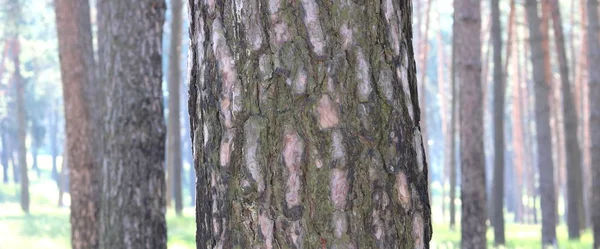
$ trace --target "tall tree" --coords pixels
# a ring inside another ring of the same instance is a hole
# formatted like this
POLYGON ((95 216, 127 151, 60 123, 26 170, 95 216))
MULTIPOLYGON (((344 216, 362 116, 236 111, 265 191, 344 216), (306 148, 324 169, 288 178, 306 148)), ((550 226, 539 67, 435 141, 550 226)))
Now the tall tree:
POLYGON ((535 110, 538 164, 539 176, 539 183, 541 195, 540 205, 542 212, 542 242, 543 246, 552 245, 556 242, 556 199, 554 183, 554 168, 552 160, 552 149, 550 129, 549 85, 545 68, 544 50, 540 43, 544 43, 544 37, 541 31, 541 21, 538 12, 537 0, 526 0, 526 10, 529 29, 529 39, 531 55, 531 63, 533 66, 533 73, 535 101, 535 110))
MULTIPOLYGON (((169 96, 168 101, 168 106, 169 110, 168 114, 167 137, 167 162, 169 171, 167 176, 169 180, 167 188, 172 190, 167 193, 167 196, 174 195, 175 204, 175 208, 177 215, 181 215, 183 206, 182 199, 182 169, 181 146, 180 108, 181 68, 180 70, 181 56, 182 11, 183 0, 171 0, 171 35, 169 59, 168 86, 169 96)), ((167 198, 169 203, 171 198, 167 198)))
POLYGON ((462 212, 461 221, 461 242, 462 248, 486 248, 486 192, 485 161, 483 147, 483 104, 481 71, 482 67, 481 60, 481 41, 480 37, 481 23, 481 9, 480 2, 475 0, 454 0, 454 34, 456 38, 456 79, 460 89, 459 107, 460 135, 461 187, 461 208, 462 212))
POLYGON ((505 91, 502 58, 502 30, 500 20, 500 13, 499 0, 491 0, 491 32, 493 48, 493 63, 494 67, 493 71, 494 91, 494 113, 493 117, 494 135, 494 160, 493 185, 493 204, 490 208, 493 213, 492 217, 492 221, 494 229, 494 241, 495 245, 505 245, 504 223, 504 145, 504 95, 505 91))
POLYGON ((427 169, 419 124, 420 117, 414 59, 411 41, 411 1, 391 1, 360 3, 352 1, 302 1, 270 1, 268 6, 261 8, 256 1, 235 1, 195 2, 190 4, 190 115, 195 167, 197 171, 197 248, 359 248, 427 248, 431 237, 431 220, 427 186, 427 169))
POLYGON ((27 126, 26 118, 25 97, 25 82, 22 77, 21 73, 20 52, 20 42, 21 4, 19 0, 9 1, 8 10, 10 22, 9 27, 11 27, 12 43, 11 49, 14 66, 14 70, 12 80, 16 90, 16 110, 17 140, 18 148, 17 146, 19 168, 20 184, 21 188, 20 193, 20 202, 22 210, 26 213, 29 213, 29 204, 30 200, 29 191, 29 184, 27 163, 26 138, 27 134, 26 130, 27 126))
MULTIPOLYGON (((593 228, 594 248, 600 248, 600 209, 597 207, 600 207, 600 109, 596 108, 600 105, 600 71, 590 68, 588 81, 589 89, 589 106, 595 108, 589 108, 590 134, 591 145, 590 149, 592 170, 592 184, 593 194, 591 207, 596 207, 592 209, 592 218, 593 228)), ((588 0, 587 5, 589 22, 588 31, 588 61, 589 65, 600 65, 600 24, 598 16, 598 0, 588 0)))
POLYGON ((104 161, 102 175, 103 180, 100 213, 100 248, 166 248, 165 196, 165 180, 164 163, 166 130, 164 116, 161 86, 162 70, 161 66, 162 56, 161 52, 163 27, 166 5, 164 1, 148 0, 125 0, 115 1, 103 0, 98 2, 98 33, 100 80, 105 92, 106 110, 104 122, 104 161))
MULTIPOLYGON (((456 207, 455 203, 456 195, 457 168, 456 161, 456 128, 458 120, 457 115, 457 104, 459 97, 456 84, 456 53, 457 41, 456 37, 453 32, 452 39, 452 44, 451 67, 451 90, 452 94, 451 111, 450 138, 451 142, 450 147, 450 167, 449 171, 450 177, 449 176, 450 191, 449 195, 450 201, 450 229, 454 230, 455 222, 455 215, 456 207)), ((454 31, 454 24, 453 29, 454 31)))
POLYGON ((69 186, 71 198, 71 243, 73 248, 98 248, 98 233, 99 199, 100 195, 99 182, 100 165, 95 156, 98 151, 98 138, 94 136, 94 130, 100 129, 100 124, 93 118, 99 115, 94 113, 99 110, 99 106, 93 103, 94 89, 97 84, 95 77, 89 0, 55 0, 56 23, 58 36, 66 125, 67 149, 65 153, 69 164, 69 186))
POLYGON ((566 172, 567 176, 567 198, 568 202, 567 215, 567 221, 569 238, 577 240, 580 236, 580 217, 583 206, 582 191, 581 152, 578 140, 578 122, 575 99, 573 99, 574 89, 572 90, 569 75, 569 65, 567 60, 560 8, 558 4, 558 0, 552 0, 551 4, 552 10, 552 21, 560 71, 561 86, 561 90, 563 94, 563 109, 564 121, 563 123, 565 135, 566 158, 567 168, 566 172))
MULTIPOLYGON (((426 156, 427 158, 428 154, 429 147, 428 142, 427 121, 427 70, 429 46, 429 41, 428 37, 430 22, 430 16, 431 8, 433 0, 425 0, 427 1, 425 17, 425 27, 422 35, 419 36, 420 40, 419 41, 420 46, 419 53, 420 51, 418 63, 420 67, 419 70, 420 76, 419 81, 419 96, 421 109, 421 115, 422 117, 420 126, 421 126, 423 140, 426 142, 424 147, 426 156)), ((432 174, 428 174, 428 181, 431 185, 431 180, 432 174)), ((431 188, 428 189, 431 191, 431 188)), ((431 195, 431 192, 428 193, 431 195)))

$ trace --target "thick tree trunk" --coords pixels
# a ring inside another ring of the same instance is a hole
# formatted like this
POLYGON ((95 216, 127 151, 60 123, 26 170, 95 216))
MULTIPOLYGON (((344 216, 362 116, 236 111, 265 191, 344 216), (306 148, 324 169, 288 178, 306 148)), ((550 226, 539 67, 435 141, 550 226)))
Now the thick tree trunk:
POLYGON ((552 158, 552 149, 550 129, 549 86, 544 64, 544 49, 539 44, 544 42, 544 38, 541 31, 541 21, 538 15, 537 0, 526 0, 526 7, 527 17, 529 26, 531 54, 531 60, 533 67, 533 74, 535 93, 535 110, 538 164, 539 176, 539 182, 541 194, 540 206, 542 211, 542 242, 543 246, 556 244, 556 199, 554 181, 554 172, 552 158))
POLYGON ((455 35, 453 33, 452 42, 451 75, 451 90, 452 94, 451 113, 450 140, 451 138, 450 153, 450 167, 449 171, 450 177, 449 181, 450 187, 450 191, 449 195, 450 201, 450 229, 454 229, 455 225, 456 207, 455 203, 456 199, 457 166, 456 163, 456 128, 458 120, 457 115, 457 104, 459 96, 457 89, 456 82, 456 54, 457 40, 455 35))
POLYGON ((222 1, 203 3, 190 0, 190 92, 189 107, 195 167, 197 171, 197 248, 428 248, 431 235, 431 213, 428 198, 427 169, 419 124, 420 117, 414 59, 411 41, 411 3, 407 1, 390 1, 362 3, 351 1, 276 1, 264 5, 255 1, 222 1))
MULTIPOLYGON (((598 108, 600 105, 600 72, 594 68, 590 68, 588 81, 589 89, 589 106, 595 108, 590 108, 589 116, 590 136, 591 145, 590 150, 592 170, 592 208, 592 220, 594 244, 594 248, 600 248, 600 207, 600 179, 600 109, 598 108)), ((587 5, 589 22, 588 31, 588 59, 589 65, 600 65, 600 25, 598 15, 598 0, 588 0, 587 5)))
POLYGON ((61 72, 65 113, 66 147, 64 154, 69 164, 69 185, 71 200, 71 243, 73 248, 98 248, 99 206, 100 195, 99 176, 101 164, 96 160, 96 153, 100 153, 98 141, 101 139, 95 135, 95 130, 102 128, 95 118, 101 106, 93 101, 95 95, 100 94, 94 91, 97 84, 95 77, 89 2, 85 0, 57 0, 55 3, 61 72))
POLYGON ((148 0, 139 1, 129 0, 111 1, 103 0, 98 2, 99 66, 106 104, 106 112, 104 122, 104 161, 102 175, 103 179, 100 214, 100 248, 166 248, 165 196, 165 175, 164 168, 166 128, 165 126, 161 86, 162 29, 166 5, 164 1, 148 0))
MULTIPOLYGON (((168 86, 169 95, 168 102, 169 111, 168 115, 167 136, 167 162, 169 171, 167 176, 171 185, 166 188, 172 190, 167 193, 167 197, 173 194, 175 203, 175 208, 177 215, 181 215, 183 206, 182 199, 182 169, 181 146, 180 108, 180 101, 181 71, 180 67, 181 49, 182 17, 182 0, 171 0, 171 37, 169 59, 168 86)), ((166 200, 169 202, 170 198, 166 200)))
POLYGON ((563 115, 564 120, 563 124, 565 133, 566 161, 567 187, 568 191, 567 196, 568 203, 567 214, 567 220, 569 239, 578 239, 580 235, 580 217, 583 206, 582 191, 581 152, 578 141, 578 123, 575 100, 573 99, 574 89, 571 88, 567 58, 562 25, 562 19, 560 13, 560 8, 557 0, 552 0, 552 20, 561 78, 561 90, 563 94, 563 115))
POLYGON ((494 67, 493 71, 494 91, 494 113, 493 117, 494 135, 494 160, 493 187, 493 208, 490 209, 493 211, 492 220, 494 231, 494 241, 495 245, 505 245, 504 222, 504 185, 505 181, 504 176, 504 113, 504 96, 505 90, 502 59, 502 32, 500 20, 500 15, 499 0, 491 0, 491 32, 493 48, 493 63, 494 67))
POLYGON ((481 41, 480 37, 481 23, 481 7, 478 0, 456 0, 454 4, 455 14, 454 34, 457 38, 456 77, 461 90, 459 104, 460 135, 461 183, 461 199, 462 205, 461 228, 461 242, 462 248, 486 248, 486 181, 483 137, 483 105, 481 69, 481 41))

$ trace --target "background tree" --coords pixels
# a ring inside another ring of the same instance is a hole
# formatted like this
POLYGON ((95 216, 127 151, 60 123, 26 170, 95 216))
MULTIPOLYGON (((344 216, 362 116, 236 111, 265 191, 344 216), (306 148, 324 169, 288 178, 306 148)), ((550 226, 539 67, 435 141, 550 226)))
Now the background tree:
MULTIPOLYGON (((590 108, 589 118, 590 122, 591 147, 590 150, 593 174, 592 179, 593 183, 592 187, 593 191, 592 204, 592 218, 593 228, 594 248, 600 248, 600 207, 600 179, 600 110, 596 107, 600 106, 600 71, 590 68, 588 81, 589 85, 589 106, 594 108, 590 108)), ((587 6, 589 19, 588 34, 588 61, 590 65, 600 65, 600 24, 598 16, 598 4, 597 0, 587 0, 587 6)))
POLYGON ((489 208, 493 211, 492 221, 494 229, 494 241, 496 245, 501 245, 505 244, 504 226, 504 175, 505 173, 504 166, 504 94, 505 90, 502 59, 502 30, 500 20, 500 13, 499 0, 491 0, 491 32, 493 48, 493 63, 494 67, 493 71, 494 91, 494 114, 493 118, 494 130, 494 161, 493 184, 493 206, 489 208))
POLYGON ((73 248, 98 248, 99 206, 100 191, 99 184, 100 165, 96 159, 95 153, 101 152, 98 147, 100 138, 94 136, 96 129, 100 129, 100 123, 95 120, 96 114, 100 108, 93 101, 95 95, 94 86, 98 84, 95 80, 94 64, 89 2, 85 0, 56 0, 55 6, 60 59, 66 122, 67 146, 66 154, 69 164, 69 178, 71 202, 71 243, 73 248))
POLYGON ((541 30, 541 23, 536 0, 527 0, 525 5, 529 29, 529 41, 531 49, 531 63, 533 66, 533 75, 535 94, 535 110, 538 164, 540 189, 541 194, 540 205, 542 212, 542 242, 543 246, 552 245, 556 242, 556 199, 554 184, 554 169, 552 159, 552 149, 550 129, 549 85, 544 64, 544 49, 540 44, 544 42, 541 30))
POLYGON ((98 1, 98 34, 100 81, 104 88, 106 111, 104 119, 104 153, 103 182, 100 212, 100 248, 166 248, 165 197, 165 177, 164 166, 165 144, 165 130, 161 85, 162 72, 161 65, 162 30, 166 5, 164 1, 145 0, 141 1, 128 0, 118 1, 98 1))
POLYGON ((485 162, 483 148, 483 105, 481 75, 481 47, 480 32, 476 32, 481 29, 481 8, 479 2, 474 0, 454 0, 454 35, 457 39, 456 54, 456 78, 461 91, 459 100, 460 112, 460 147, 461 175, 461 201, 462 205, 461 226, 461 248, 486 248, 486 211, 485 162))
POLYGON ((182 16, 182 0, 171 0, 171 33, 168 80, 168 90, 169 94, 168 99, 168 106, 167 145, 167 162, 169 171, 167 184, 167 203, 169 203, 171 194, 174 196, 176 213, 180 216, 183 208, 182 197, 182 168, 181 145, 180 106, 181 69, 180 71, 182 16))
POLYGON ((268 7, 260 8, 257 2, 248 1, 237 7, 231 6, 232 2, 194 3, 190 5, 191 34, 190 55, 190 114, 194 153, 194 165, 197 170, 197 248, 246 247, 274 248, 278 245, 291 248, 352 247, 389 248, 404 246, 427 248, 432 233, 427 187, 427 170, 419 125, 420 118, 414 60, 411 41, 411 3, 407 1, 388 1, 365 4, 353 2, 322 2, 305 0, 296 2, 270 1, 268 7))

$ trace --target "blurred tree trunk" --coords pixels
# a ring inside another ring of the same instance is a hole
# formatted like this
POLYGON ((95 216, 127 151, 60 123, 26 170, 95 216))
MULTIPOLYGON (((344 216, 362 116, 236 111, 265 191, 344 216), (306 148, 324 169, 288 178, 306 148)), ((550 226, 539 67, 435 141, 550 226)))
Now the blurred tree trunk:
POLYGON ((50 113, 49 122, 49 129, 50 151, 52 159, 52 177, 58 184, 59 180, 59 175, 57 166, 58 146, 57 135, 58 137, 58 115, 59 101, 58 98, 52 106, 50 113))
MULTIPOLYGON (((451 135, 450 136, 451 141, 450 150, 450 195, 449 193, 450 201, 450 229, 453 230, 455 226, 456 207, 455 203, 456 199, 456 184, 457 180, 456 151, 456 134, 457 128, 456 128, 458 120, 457 115, 457 104, 459 97, 456 84, 456 54, 457 40, 455 35, 453 33, 452 38, 452 45, 451 66, 450 70, 451 74, 451 94, 452 94, 450 130, 451 135)), ((453 32, 455 28, 453 23, 453 32)))
POLYGON ((552 149, 550 129, 549 84, 548 76, 545 69, 545 54, 544 46, 545 42, 541 30, 541 22, 538 13, 537 0, 526 0, 526 9, 530 35, 531 59, 533 67, 533 74, 535 93, 535 108, 537 147, 539 178, 539 182, 541 194, 541 199, 540 204, 542 212, 542 242, 543 246, 552 245, 556 243, 556 199, 554 181, 554 169, 552 161, 552 149))
POLYGON ((462 204, 461 227, 461 240, 462 248, 486 248, 486 188, 485 157, 483 149, 483 105, 481 67, 481 31, 481 7, 478 0, 456 0, 454 3, 455 17, 454 34, 457 40, 456 53, 456 76, 460 89, 460 119, 460 138, 461 178, 461 200, 462 204))
MULTIPOLYGON (((594 248, 600 248, 600 207, 600 179, 600 109, 598 108, 600 105, 600 72, 595 68, 590 68, 588 82, 589 106, 595 108, 590 108, 589 117, 590 137, 591 145, 590 149, 592 170, 592 189, 593 189, 591 205, 595 209, 592 209, 592 221, 594 244, 594 248)), ((598 0, 587 0, 587 9, 589 21, 588 32, 588 59, 589 65, 600 66, 600 24, 598 18, 598 0)))
POLYGON ((493 47, 493 63, 494 67, 493 71, 494 91, 494 113, 493 117, 494 135, 494 159, 493 186, 493 203, 490 208, 493 213, 491 222, 493 223, 494 231, 494 245, 505 245, 504 224, 504 167, 504 104, 505 86, 503 77, 502 50, 502 30, 500 20, 500 15, 499 0, 491 0, 491 32, 493 47))
POLYGON ((438 14, 438 24, 440 28, 437 33, 437 43, 436 47, 437 51, 437 74, 438 94, 441 117, 443 141, 444 141, 444 157, 441 174, 442 197, 441 201, 442 213, 442 221, 446 222, 446 183, 449 166, 449 158, 451 138, 449 131, 450 129, 450 122, 451 118, 449 117, 448 108, 449 107, 447 99, 452 94, 448 94, 447 80, 444 74, 444 69, 447 65, 442 36, 441 19, 438 14))
MULTIPOLYGON (((577 92, 581 95, 580 104, 581 108, 580 112, 582 125, 581 140, 583 156, 583 178, 584 194, 587 198, 584 198, 584 204, 586 211, 587 217, 591 217, 592 212, 595 208, 590 200, 592 199, 592 174, 590 139, 590 121, 589 117, 590 110, 590 106, 588 78, 589 65, 588 60, 588 16, 586 0, 580 0, 581 26, 581 46, 578 67, 578 72, 577 76, 580 88, 577 92)), ((591 224, 591 219, 587 221, 591 224)))
MULTIPOLYGON (((20 199, 21 208, 25 213, 29 213, 29 204, 30 200, 29 191, 29 184, 27 163, 26 138, 26 127, 27 129, 25 102, 25 83, 22 78, 20 71, 20 48, 19 35, 17 34, 14 39, 12 48, 13 54, 13 60, 15 68, 13 77, 13 81, 16 86, 16 108, 18 147, 17 146, 21 188, 20 189, 21 194, 20 199)), ((18 1, 15 1, 11 12, 19 13, 20 7, 18 1)))
POLYGON ((163 28, 166 5, 164 1, 149 0, 137 1, 132 0, 110 1, 98 1, 99 66, 101 79, 99 81, 103 87, 107 107, 104 119, 104 149, 103 180, 100 213, 100 248, 153 248, 157 249, 166 248, 167 236, 165 217, 165 142, 166 134, 161 85, 162 72, 161 68, 162 56, 161 52, 163 28))
MULTIPOLYGON (((420 37, 422 40, 419 41, 420 51, 418 63, 420 67, 418 72, 420 76, 418 84, 419 88, 418 90, 419 94, 421 115, 421 123, 420 125, 422 132, 423 141, 425 141, 424 145, 426 158, 430 158, 428 156, 429 147, 428 143, 427 120, 427 67, 429 47, 428 32, 429 32, 431 8, 433 0, 427 0, 427 3, 425 17, 425 28, 422 35, 420 37)), ((428 176, 428 182, 431 186, 432 171, 430 167, 427 172, 431 172, 428 176)), ((431 187, 429 187, 429 197, 431 203, 431 187)))
POLYGON ((65 141, 63 148, 64 148, 63 153, 63 157, 61 169, 58 181, 59 193, 58 204, 59 208, 64 206, 64 193, 69 191, 69 185, 68 187, 69 177, 69 172, 68 157, 66 154, 68 150, 67 145, 67 141, 65 141))
POLYGON ((101 129, 100 120, 94 119, 99 116, 100 104, 94 102, 95 96, 101 94, 94 89, 98 83, 95 79, 95 71, 90 15, 89 0, 55 0, 55 6, 62 82, 65 113, 66 147, 63 160, 69 161, 69 185, 71 200, 71 243, 73 248, 98 248, 99 211, 100 199, 99 177, 101 164, 96 158, 96 153, 100 153, 100 138, 95 135, 95 130, 101 129))
POLYGON ((167 203, 170 203, 171 195, 174 195, 176 215, 181 215, 182 209, 182 183, 181 179, 182 175, 181 140, 180 113, 180 99, 181 71, 180 67, 181 59, 182 11, 182 0, 171 0, 171 31, 169 61, 168 83, 169 99, 168 106, 169 110, 168 114, 167 137, 167 162, 169 171, 167 177, 168 177, 167 186, 167 203))
POLYGON ((415 67, 411 41, 411 3, 407 1, 389 1, 361 4, 349 1, 344 4, 311 0, 294 1, 274 1, 261 9, 255 1, 245 1, 242 6, 230 6, 235 2, 194 3, 190 5, 190 96, 189 103, 195 167, 197 171, 197 248, 428 248, 431 235, 431 216, 428 198, 427 168, 419 125, 420 116, 415 67))
POLYGON ((563 114, 564 120, 563 124, 564 128, 566 143, 563 145, 566 147, 567 183, 568 192, 567 195, 568 204, 567 213, 567 220, 569 239, 579 239, 580 235, 580 214, 583 210, 581 164, 581 150, 580 150, 577 136, 578 132, 578 125, 577 114, 573 97, 575 90, 571 88, 570 79, 562 26, 562 19, 560 13, 560 8, 557 0, 552 0, 552 20, 561 78, 561 91, 563 94, 563 114))

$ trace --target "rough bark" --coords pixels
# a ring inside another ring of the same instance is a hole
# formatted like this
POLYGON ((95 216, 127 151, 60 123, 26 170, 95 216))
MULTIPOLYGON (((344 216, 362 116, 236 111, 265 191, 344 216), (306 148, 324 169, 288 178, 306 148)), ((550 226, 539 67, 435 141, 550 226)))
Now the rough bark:
POLYGON ((550 86, 544 64, 544 49, 539 44, 544 42, 544 38, 541 31, 541 22, 538 13, 537 0, 526 0, 526 10, 529 28, 530 39, 529 40, 531 52, 531 62, 533 66, 533 75, 535 94, 535 110, 536 128, 537 148, 540 194, 540 205, 542 212, 542 242, 543 246, 552 245, 556 242, 556 199, 554 183, 554 168, 552 160, 552 147, 550 129, 550 113, 549 100, 550 96, 549 91, 550 86))
POLYGON ((100 165, 95 159, 97 139, 94 135, 94 129, 99 129, 94 119, 98 107, 91 99, 98 93, 94 92, 95 78, 89 0, 56 0, 55 4, 61 72, 65 113, 67 146, 65 152, 67 159, 70 163, 69 180, 71 203, 70 221, 71 225, 71 243, 73 248, 98 248, 99 185, 98 176, 100 165))
POLYGON ((566 160, 567 188, 567 200, 568 204, 567 213, 567 220, 569 239, 578 239, 580 236, 580 213, 583 207, 581 175, 581 152, 578 141, 578 121, 576 107, 575 109, 574 91, 571 87, 569 75, 569 71, 563 32, 559 5, 557 0, 553 0, 551 4, 552 8, 552 20, 556 47, 557 51, 561 80, 561 91, 563 94, 563 114, 564 120, 563 124, 565 135, 566 160))
POLYGON ((452 42, 451 75, 451 90, 452 94, 451 113, 451 121, 450 130, 451 134, 450 139, 451 139, 450 152, 450 177, 449 181, 450 187, 450 191, 449 195, 450 199, 450 229, 454 229, 455 224, 456 208, 455 202, 456 198, 456 180, 457 175, 456 154, 456 128, 458 120, 457 115, 457 104, 459 96, 457 89, 456 82, 456 48, 457 44, 456 37, 453 33, 452 42))
POLYGON ((486 191, 485 161, 483 147, 483 104, 481 71, 482 67, 481 60, 481 41, 480 37, 481 23, 481 7, 478 0, 456 0, 454 4, 455 14, 454 34, 457 40, 456 53, 456 79, 461 91, 459 100, 460 140, 461 180, 461 200, 462 204, 461 229, 461 248, 486 248, 486 191))
MULTIPOLYGON (((173 194, 175 205, 175 210, 177 215, 181 215, 183 206, 182 199, 182 169, 181 146, 180 108, 181 69, 180 70, 182 21, 182 10, 183 0, 171 0, 171 37, 169 58, 168 87, 169 96, 168 101, 168 106, 169 110, 168 114, 167 137, 167 162, 169 171, 167 176, 170 185, 166 188, 172 190, 167 193, 167 197, 173 194)), ((166 200, 169 202, 170 198, 166 200)))
POLYGON ((228 1, 189 2, 191 24, 189 110, 194 163, 197 172, 196 241, 199 248, 428 248, 431 237, 431 213, 428 198, 427 169, 419 124, 420 117, 414 59, 412 48, 411 5, 409 1, 358 2, 354 1, 276 1, 228 1))
MULTIPOLYGON (((594 248, 600 248, 600 207, 600 179, 600 109, 596 107, 600 106, 600 71, 590 68, 588 82, 589 106, 594 108, 589 108, 590 134, 590 139, 591 145, 590 149, 592 170, 592 197, 591 206, 596 208, 592 208, 592 220, 594 244, 594 248)), ((587 5, 589 22, 588 31, 588 59, 589 65, 600 65, 600 25, 598 15, 598 0, 588 0, 587 5)))
POLYGON ((494 160, 493 185, 493 205, 489 208, 493 211, 492 220, 494 231, 494 241, 495 245, 505 245, 504 225, 504 168, 504 96, 505 91, 502 58, 502 30, 500 20, 500 15, 499 0, 491 0, 491 31, 493 50, 493 57, 494 105, 493 125, 494 127, 494 160))
POLYGON ((103 0, 98 2, 99 66, 101 77, 99 81, 103 85, 106 107, 104 122, 104 160, 102 174, 103 179, 100 214, 100 248, 166 248, 165 196, 165 175, 164 168, 166 128, 164 120, 161 84, 162 73, 161 64, 162 60, 161 41, 166 5, 164 1, 146 0, 141 1, 127 0, 113 1, 103 0))

